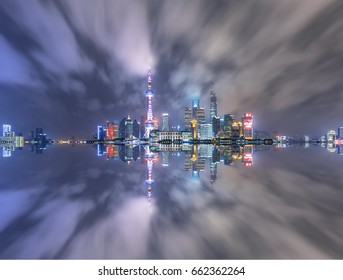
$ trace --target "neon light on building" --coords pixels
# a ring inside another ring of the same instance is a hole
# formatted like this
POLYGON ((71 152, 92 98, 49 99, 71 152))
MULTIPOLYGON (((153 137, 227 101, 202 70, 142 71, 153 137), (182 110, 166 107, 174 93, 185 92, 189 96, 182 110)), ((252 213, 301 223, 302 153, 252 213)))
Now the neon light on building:
POLYGON ((152 99, 154 95, 152 88, 152 84, 151 71, 149 66, 148 77, 148 88, 145 93, 145 94, 147 98, 147 119, 145 125, 145 138, 149 138, 150 133, 154 128, 152 104, 152 99))
POLYGON ((253 137, 253 117, 252 113, 245 113, 242 118, 243 128, 243 136, 247 139, 252 139, 253 137))

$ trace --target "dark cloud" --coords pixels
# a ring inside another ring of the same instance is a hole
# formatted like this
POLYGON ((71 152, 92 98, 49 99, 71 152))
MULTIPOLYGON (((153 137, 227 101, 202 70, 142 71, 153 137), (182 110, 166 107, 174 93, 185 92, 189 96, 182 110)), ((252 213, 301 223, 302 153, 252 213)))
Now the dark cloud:
POLYGON ((26 2, 2 0, 0 4, 0 60, 3 70, 0 74, 0 120, 14 125, 16 130, 27 131, 37 126, 43 126, 55 137, 75 135, 89 138, 97 124, 109 119, 120 119, 130 114, 139 119, 145 110, 144 92, 146 84, 145 77, 148 64, 153 67, 153 85, 156 93, 155 110, 157 116, 164 112, 169 112, 173 123, 182 123, 183 107, 189 104, 191 97, 200 96, 202 105, 209 111, 209 88, 213 85, 219 100, 219 110, 221 114, 235 112, 239 115, 246 111, 254 111, 257 129, 297 134, 321 134, 329 128, 341 125, 342 113, 339 105, 343 100, 341 76, 342 46, 341 34, 343 7, 340 1, 313 0, 288 0, 277 3, 269 0, 247 1, 135 1, 40 1, 30 0, 26 2))

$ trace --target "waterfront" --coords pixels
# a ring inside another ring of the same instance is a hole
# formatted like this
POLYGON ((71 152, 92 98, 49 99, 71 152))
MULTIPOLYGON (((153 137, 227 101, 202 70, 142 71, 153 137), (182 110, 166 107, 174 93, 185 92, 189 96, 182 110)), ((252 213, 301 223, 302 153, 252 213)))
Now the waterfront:
POLYGON ((200 156, 202 161, 198 166, 200 146, 196 158, 179 151, 153 153, 151 198, 147 188, 147 159, 140 156, 146 153, 139 152, 136 160, 130 158, 129 163, 97 155, 98 150, 88 145, 52 145, 42 154, 38 155, 27 150, 17 151, 10 158, 0 158, 0 203, 1 207, 0 222, 0 257, 13 259, 60 258, 64 259, 153 258, 253 258, 343 258, 342 223, 343 175, 341 171, 343 157, 335 153, 331 153, 319 147, 278 149, 274 147, 254 153, 254 165, 246 167, 242 164, 243 154, 235 160, 225 162, 224 149, 217 164, 217 176, 214 183, 211 171, 212 157, 200 156), (194 176, 194 165, 201 170, 194 176))

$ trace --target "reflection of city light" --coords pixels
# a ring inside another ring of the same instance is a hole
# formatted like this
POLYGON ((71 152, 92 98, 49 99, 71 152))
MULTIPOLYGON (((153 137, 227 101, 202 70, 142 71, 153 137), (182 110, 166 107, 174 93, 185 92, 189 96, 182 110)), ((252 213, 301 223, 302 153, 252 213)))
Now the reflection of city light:
POLYGON ((252 160, 253 157, 251 153, 245 153, 244 156, 244 160, 252 160))

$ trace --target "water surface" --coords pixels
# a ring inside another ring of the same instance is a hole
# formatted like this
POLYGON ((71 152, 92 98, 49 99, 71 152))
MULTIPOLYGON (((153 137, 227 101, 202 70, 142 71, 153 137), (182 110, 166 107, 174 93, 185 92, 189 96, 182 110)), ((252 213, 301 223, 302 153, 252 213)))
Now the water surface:
POLYGON ((223 148, 213 151, 212 146, 193 149, 187 153, 180 151, 151 153, 152 157, 147 156, 146 151, 138 147, 134 149, 124 148, 107 149, 107 156, 98 156, 99 150, 89 145, 56 145, 48 147, 41 155, 27 150, 13 152, 11 157, 0 159, 0 258, 13 259, 61 258, 66 259, 159 258, 250 258, 343 258, 343 171, 343 157, 319 147, 278 149, 273 147, 265 151, 255 151, 252 166, 245 167, 242 151, 223 148), (152 170, 149 181, 149 163, 152 170))

